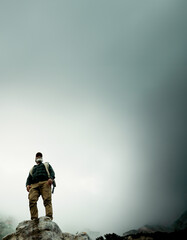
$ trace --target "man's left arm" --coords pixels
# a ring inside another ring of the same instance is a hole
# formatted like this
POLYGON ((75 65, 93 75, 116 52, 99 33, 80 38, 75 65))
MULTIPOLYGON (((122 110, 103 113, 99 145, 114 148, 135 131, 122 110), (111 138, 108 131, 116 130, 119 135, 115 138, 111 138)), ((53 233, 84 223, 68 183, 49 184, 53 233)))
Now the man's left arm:
POLYGON ((51 179, 54 180, 55 178, 55 173, 51 165, 49 163, 49 171, 51 179))
POLYGON ((55 179, 55 173, 53 169, 49 163, 49 169, 48 169, 50 174, 50 178, 48 180, 48 184, 51 185, 52 184, 54 179, 55 179))

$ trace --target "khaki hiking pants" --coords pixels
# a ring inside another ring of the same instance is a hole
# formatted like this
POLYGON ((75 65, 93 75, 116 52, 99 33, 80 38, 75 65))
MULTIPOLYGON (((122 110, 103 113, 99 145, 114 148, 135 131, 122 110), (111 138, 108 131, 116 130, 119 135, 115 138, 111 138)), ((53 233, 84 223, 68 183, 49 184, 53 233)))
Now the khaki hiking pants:
POLYGON ((52 202, 51 191, 51 186, 48 185, 46 180, 41 182, 35 183, 36 184, 31 184, 31 190, 30 188, 28 199, 29 197, 29 205, 30 209, 31 219, 37 219, 38 217, 38 213, 37 202, 40 195, 42 196, 43 201, 45 208, 46 216, 50 217, 52 220, 53 216, 52 205, 51 200, 52 202))

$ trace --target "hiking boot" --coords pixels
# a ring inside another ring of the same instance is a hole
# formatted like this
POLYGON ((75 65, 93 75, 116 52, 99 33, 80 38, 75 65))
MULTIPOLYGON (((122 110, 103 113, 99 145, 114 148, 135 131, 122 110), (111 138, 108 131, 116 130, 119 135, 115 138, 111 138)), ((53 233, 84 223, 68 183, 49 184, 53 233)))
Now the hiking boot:
POLYGON ((53 220, 53 217, 51 216, 45 216, 47 217, 51 220, 53 220))

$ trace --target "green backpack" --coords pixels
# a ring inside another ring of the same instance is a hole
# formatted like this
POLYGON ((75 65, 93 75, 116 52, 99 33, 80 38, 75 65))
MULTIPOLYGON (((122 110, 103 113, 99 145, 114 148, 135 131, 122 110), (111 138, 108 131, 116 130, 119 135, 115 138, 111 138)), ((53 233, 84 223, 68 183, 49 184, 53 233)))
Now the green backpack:
MULTIPOLYGON (((49 164, 50 163, 47 162, 43 163, 44 165, 49 178, 50 178, 49 168, 49 164)), ((52 185, 53 185, 52 192, 53 194, 54 192, 54 188, 56 187, 56 183, 54 179, 52 185)), ((32 175, 32 173, 34 166, 33 166, 29 173, 30 173, 31 177, 32 175)))

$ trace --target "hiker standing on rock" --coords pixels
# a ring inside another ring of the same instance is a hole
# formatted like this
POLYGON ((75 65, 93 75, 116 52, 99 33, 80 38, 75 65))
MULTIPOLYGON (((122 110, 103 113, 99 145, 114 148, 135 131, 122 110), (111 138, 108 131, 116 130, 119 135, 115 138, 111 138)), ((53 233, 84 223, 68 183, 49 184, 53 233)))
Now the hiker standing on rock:
POLYGON ((51 218, 51 221, 53 218, 52 203, 51 188, 52 183, 54 185, 55 174, 53 169, 49 163, 42 163, 43 161, 43 157, 41 152, 37 152, 39 153, 36 153, 35 161, 38 165, 34 165, 32 169, 30 170, 29 175, 26 182, 26 188, 29 193, 29 203, 31 218, 32 220, 37 219, 38 219, 38 213, 37 202, 40 195, 42 196, 43 201, 45 208, 46 216, 51 218))

